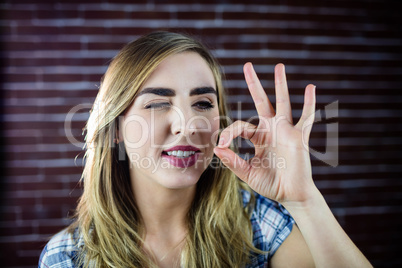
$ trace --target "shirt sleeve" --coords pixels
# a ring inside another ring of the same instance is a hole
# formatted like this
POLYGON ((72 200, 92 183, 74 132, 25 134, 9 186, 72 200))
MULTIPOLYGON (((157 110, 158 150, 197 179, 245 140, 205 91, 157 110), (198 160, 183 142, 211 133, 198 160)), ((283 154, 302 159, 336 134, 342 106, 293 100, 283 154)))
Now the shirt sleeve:
POLYGON ((265 256, 267 263, 274 254, 286 238, 288 237, 292 230, 295 222, 288 211, 280 204, 274 201, 255 193, 255 206, 251 216, 251 222, 253 229, 253 242, 255 247, 264 251, 268 251, 268 254, 265 256))
POLYGON ((62 231, 54 236, 47 244, 42 251, 39 259, 38 268, 72 268, 76 267, 73 261, 76 255, 76 249, 74 241, 71 234, 66 231, 62 231))

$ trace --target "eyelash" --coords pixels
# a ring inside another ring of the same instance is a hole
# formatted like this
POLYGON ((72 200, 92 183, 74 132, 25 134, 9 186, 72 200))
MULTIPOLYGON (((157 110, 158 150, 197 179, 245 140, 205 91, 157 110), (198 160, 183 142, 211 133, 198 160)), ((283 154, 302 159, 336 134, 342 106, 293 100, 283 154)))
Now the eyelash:
POLYGON ((197 107, 203 110, 209 110, 213 108, 214 108, 214 106, 211 102, 205 101, 201 101, 194 104, 195 105, 199 106, 197 107))
MULTIPOLYGON (((160 109, 167 108, 171 104, 167 102, 162 102, 160 103, 152 103, 145 106, 145 109, 160 109)), ((211 102, 205 101, 201 101, 196 103, 192 106, 197 106, 199 109, 204 110, 209 110, 213 108, 214 108, 214 106, 211 102)))
POLYGON ((145 106, 145 109, 157 109, 164 108, 170 105, 169 103, 165 102, 161 103, 152 103, 145 106))

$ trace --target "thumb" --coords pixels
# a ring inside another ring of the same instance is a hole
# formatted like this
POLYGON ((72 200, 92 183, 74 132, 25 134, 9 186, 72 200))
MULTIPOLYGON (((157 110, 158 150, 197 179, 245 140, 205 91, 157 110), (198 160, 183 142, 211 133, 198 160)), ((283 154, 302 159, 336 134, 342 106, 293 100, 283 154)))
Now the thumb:
POLYGON ((249 171, 251 167, 248 162, 243 159, 231 150, 232 149, 227 148, 215 147, 214 149, 214 153, 220 158, 221 162, 233 172, 242 180, 247 183, 249 175, 249 171))

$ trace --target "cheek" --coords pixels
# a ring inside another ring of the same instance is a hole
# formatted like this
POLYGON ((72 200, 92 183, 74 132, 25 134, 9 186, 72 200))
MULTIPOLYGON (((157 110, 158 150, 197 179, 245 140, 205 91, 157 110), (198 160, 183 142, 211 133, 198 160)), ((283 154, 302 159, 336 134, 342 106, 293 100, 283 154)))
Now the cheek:
POLYGON ((219 136, 220 128, 220 121, 218 120, 214 120, 212 123, 212 136, 211 141, 212 139, 213 144, 216 144, 219 136))
POLYGON ((141 148, 150 142, 149 140, 151 129, 149 121, 145 118, 141 116, 137 115, 132 115, 124 118, 124 121, 122 125, 123 137, 126 148, 133 150, 141 148))
POLYGON ((208 143, 210 145, 206 145, 211 148, 215 146, 219 136, 219 130, 220 126, 219 117, 218 115, 216 116, 206 117, 204 122, 203 123, 203 128, 204 132, 203 137, 203 141, 208 143), (212 146, 212 147, 209 146, 213 145, 212 146))

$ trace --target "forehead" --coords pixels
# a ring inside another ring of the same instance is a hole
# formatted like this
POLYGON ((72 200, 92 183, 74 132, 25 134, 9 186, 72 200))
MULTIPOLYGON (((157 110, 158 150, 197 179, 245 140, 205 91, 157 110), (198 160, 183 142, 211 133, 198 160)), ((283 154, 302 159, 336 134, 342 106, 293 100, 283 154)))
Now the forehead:
POLYGON ((168 87, 177 90, 186 89, 188 90, 197 87, 205 87, 207 86, 215 88, 215 79, 212 71, 205 60, 197 53, 193 52, 184 52, 172 55, 171 55, 162 61, 152 73, 143 85, 141 89, 148 87, 168 87))

